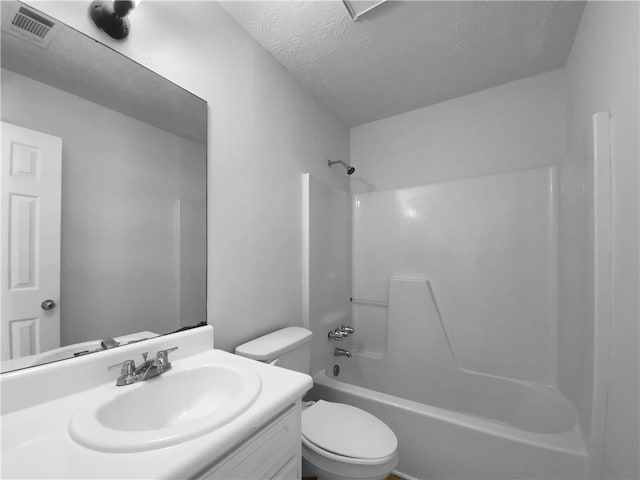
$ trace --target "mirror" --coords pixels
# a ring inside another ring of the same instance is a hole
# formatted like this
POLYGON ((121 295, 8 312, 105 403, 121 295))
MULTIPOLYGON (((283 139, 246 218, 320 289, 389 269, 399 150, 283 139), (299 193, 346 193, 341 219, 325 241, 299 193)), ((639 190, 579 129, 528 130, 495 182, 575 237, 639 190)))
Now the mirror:
POLYGON ((1 52, 2 179, 0 197, 2 229, 1 268, 2 372, 68 358, 175 331, 206 320, 206 164, 207 102, 97 41, 20 2, 3 2, 1 52))

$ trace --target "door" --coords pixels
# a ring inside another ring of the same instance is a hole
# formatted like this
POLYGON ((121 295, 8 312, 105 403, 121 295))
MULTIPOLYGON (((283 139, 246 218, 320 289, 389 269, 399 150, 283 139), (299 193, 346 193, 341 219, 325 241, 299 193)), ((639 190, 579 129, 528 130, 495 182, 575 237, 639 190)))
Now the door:
POLYGON ((2 360, 35 354, 60 346, 60 310, 58 305, 60 292, 61 169, 62 139, 50 135, 2 122, 1 127, 1 172, 0 195, 1 245, 0 265, 1 279, 0 303, 2 338, 2 360))

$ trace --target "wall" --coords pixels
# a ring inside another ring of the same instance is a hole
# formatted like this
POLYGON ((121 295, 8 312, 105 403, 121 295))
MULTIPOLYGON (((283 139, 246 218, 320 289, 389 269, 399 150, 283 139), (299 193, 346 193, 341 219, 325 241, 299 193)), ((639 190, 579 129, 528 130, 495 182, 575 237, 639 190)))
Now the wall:
POLYGON ((96 38, 205 99, 209 104, 208 149, 208 250, 207 319, 214 326, 216 347, 228 350, 253 337, 287 325, 300 325, 302 317, 301 286, 302 267, 301 250, 301 172, 308 172, 332 185, 348 191, 348 178, 342 169, 328 169, 327 158, 349 161, 349 131, 308 93, 215 2, 142 2, 131 15, 131 34, 125 42, 111 41, 90 23, 84 2, 30 2, 55 17, 96 38))
POLYGON ((351 181, 352 193, 425 184, 537 167, 559 163, 564 156, 565 140, 565 89, 562 71, 552 71, 431 106, 356 127, 351 130, 351 162, 357 169, 351 181))
MULTIPOLYGON (((62 166, 61 271, 61 345, 148 330, 162 334, 180 327, 177 292, 179 277, 178 268, 182 267, 181 276, 186 280, 194 273, 202 278, 199 287, 191 289, 190 324, 203 315, 205 303, 204 274, 197 265, 177 264, 176 224, 175 219, 176 200, 199 207, 200 216, 195 235, 204 238, 205 166, 206 153, 203 146, 44 84, 3 69, 2 74, 2 120, 59 137, 63 140, 62 166)), ((206 250, 182 228, 182 241, 196 245, 192 254, 204 260, 206 250)))
POLYGON ((639 198, 638 186, 640 150, 638 143, 639 113, 639 2, 588 2, 566 66, 568 86, 568 126, 567 145, 571 156, 580 151, 591 127, 591 114, 600 111, 609 111, 611 115, 611 141, 613 206, 613 240, 611 262, 612 294, 610 355, 608 373, 609 383, 602 478, 638 478, 640 474, 638 462, 640 417, 639 409, 639 316, 639 198))

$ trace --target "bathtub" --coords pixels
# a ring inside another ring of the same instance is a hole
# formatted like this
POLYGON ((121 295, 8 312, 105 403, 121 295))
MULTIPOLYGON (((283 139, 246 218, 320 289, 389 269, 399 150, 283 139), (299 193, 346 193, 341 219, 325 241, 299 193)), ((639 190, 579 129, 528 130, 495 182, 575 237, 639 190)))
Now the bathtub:
POLYGON ((354 405, 375 415, 391 427, 398 437, 400 461, 396 473, 408 479, 583 479, 588 477, 588 455, 573 406, 561 396, 550 389, 521 382, 500 382, 501 378, 480 379, 488 392, 497 386, 500 394, 492 394, 493 402, 481 402, 477 391, 445 408, 428 404, 346 382, 355 378, 350 373, 361 371, 357 364, 369 359, 355 357, 341 362, 343 373, 334 378, 332 371, 322 371, 314 375, 314 387, 309 397, 354 405), (484 409, 456 411, 466 400, 476 398, 467 405, 484 404, 484 409))

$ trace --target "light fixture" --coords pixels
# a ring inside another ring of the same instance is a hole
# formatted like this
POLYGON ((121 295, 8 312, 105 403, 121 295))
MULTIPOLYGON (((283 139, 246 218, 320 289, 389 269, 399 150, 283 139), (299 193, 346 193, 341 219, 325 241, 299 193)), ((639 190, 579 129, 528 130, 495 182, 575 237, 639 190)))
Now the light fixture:
POLYGON ((91 3, 89 12, 91 18, 96 26, 113 38, 119 40, 126 38, 129 32, 130 26, 129 20, 126 17, 136 6, 141 0, 130 0, 98 1, 96 0, 91 3))

